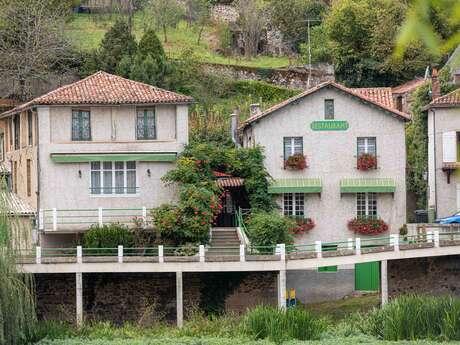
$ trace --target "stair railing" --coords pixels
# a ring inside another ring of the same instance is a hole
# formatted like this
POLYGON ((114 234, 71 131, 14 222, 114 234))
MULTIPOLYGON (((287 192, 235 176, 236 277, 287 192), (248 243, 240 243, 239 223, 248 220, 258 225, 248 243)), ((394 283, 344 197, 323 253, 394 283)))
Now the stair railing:
POLYGON ((250 212, 247 210, 243 210, 240 206, 237 210, 236 208, 235 214, 237 229, 238 236, 243 244, 246 246, 250 246, 250 240, 249 240, 247 228, 244 221, 243 214, 247 214, 250 212))

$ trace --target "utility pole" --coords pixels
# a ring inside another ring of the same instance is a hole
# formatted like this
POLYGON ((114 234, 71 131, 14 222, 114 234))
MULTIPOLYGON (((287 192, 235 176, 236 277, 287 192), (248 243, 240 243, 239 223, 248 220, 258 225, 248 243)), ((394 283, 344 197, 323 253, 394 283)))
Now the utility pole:
POLYGON ((312 21, 313 22, 318 22, 322 21, 320 19, 312 18, 307 18, 306 20, 298 21, 299 22, 306 22, 307 24, 307 34, 308 54, 308 71, 307 88, 311 88, 311 75, 312 71, 311 52, 311 37, 310 30, 312 21))

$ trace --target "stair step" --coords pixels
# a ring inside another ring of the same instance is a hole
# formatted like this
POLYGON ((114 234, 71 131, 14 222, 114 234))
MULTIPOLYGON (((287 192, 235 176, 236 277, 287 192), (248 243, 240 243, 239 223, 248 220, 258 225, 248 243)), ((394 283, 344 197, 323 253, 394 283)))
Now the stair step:
POLYGON ((240 243, 240 241, 238 240, 230 240, 232 241, 226 240, 225 241, 219 240, 213 240, 209 243, 212 245, 230 245, 235 244, 239 245, 240 243))

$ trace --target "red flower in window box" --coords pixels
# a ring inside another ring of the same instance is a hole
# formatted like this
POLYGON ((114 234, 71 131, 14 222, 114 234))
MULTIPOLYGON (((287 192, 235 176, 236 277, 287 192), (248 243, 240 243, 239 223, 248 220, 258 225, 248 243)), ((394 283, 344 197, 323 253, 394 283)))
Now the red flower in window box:
POLYGON ((295 170, 302 170, 306 168, 307 166, 306 157, 303 155, 298 153, 293 155, 292 155, 287 158, 284 163, 284 167, 288 169, 295 170))
POLYGON ((389 227, 383 220, 379 219, 375 219, 363 217, 358 217, 353 219, 348 222, 348 226, 349 230, 359 234, 368 235, 376 235, 388 231, 389 227))
POLYGON ((372 154, 364 153, 359 156, 357 160, 357 169, 364 171, 377 168, 377 160, 376 156, 372 154))
POLYGON ((295 235, 299 234, 303 234, 308 232, 314 228, 316 224, 314 222, 311 218, 296 218, 295 220, 297 224, 297 226, 293 228, 290 229, 290 232, 295 235))

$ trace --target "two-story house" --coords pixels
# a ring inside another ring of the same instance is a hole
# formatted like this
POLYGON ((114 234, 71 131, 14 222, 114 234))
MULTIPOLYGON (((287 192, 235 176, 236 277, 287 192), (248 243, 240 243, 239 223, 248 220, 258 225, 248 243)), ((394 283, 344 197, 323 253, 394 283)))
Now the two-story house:
MULTIPOLYGON (((354 233, 348 229, 348 222, 357 217, 382 219, 388 226, 390 232, 397 233, 406 220, 406 159, 405 126, 410 117, 394 107, 391 88, 374 88, 350 89, 330 80, 263 111, 257 110, 241 125, 243 146, 262 145, 265 155, 265 165, 273 179, 269 192, 274 194, 281 211, 286 216, 300 218, 311 218, 315 224, 314 228, 303 234, 295 235, 295 244, 302 245, 319 240, 323 242, 344 241, 348 238, 361 237, 367 241, 373 237, 354 233), (360 160, 363 156, 373 158, 371 166, 360 166, 360 160), (295 157, 304 157, 305 161, 296 161, 295 157)), ((313 272, 299 272, 288 277, 288 285, 297 288, 306 301, 339 297, 353 290, 354 281, 353 274, 342 273, 335 267, 323 269, 339 273, 329 286, 331 294, 323 293, 329 289, 320 283, 305 288, 305 282, 321 281, 313 272)), ((378 268, 369 268, 376 272, 378 280, 378 268)), ((354 267, 346 267, 345 271, 354 267)))
POLYGON ((188 107, 193 98, 102 72, 98 72, 86 78, 43 95, 0 115, 3 131, 1 135, 4 162, 11 168, 11 190, 36 210, 38 217, 39 240, 42 247, 57 245, 61 247, 75 239, 75 234, 91 225, 117 221, 130 223, 135 217, 146 219, 148 209, 175 199, 174 189, 163 184, 161 177, 174 166, 176 157, 188 142, 188 107))
POLYGON ((441 97, 438 80, 434 78, 432 88, 433 100, 425 109, 427 113, 428 137, 428 208, 435 212, 429 212, 429 220, 433 222, 434 216, 441 218, 452 215, 460 210, 460 89, 455 90, 441 97))

